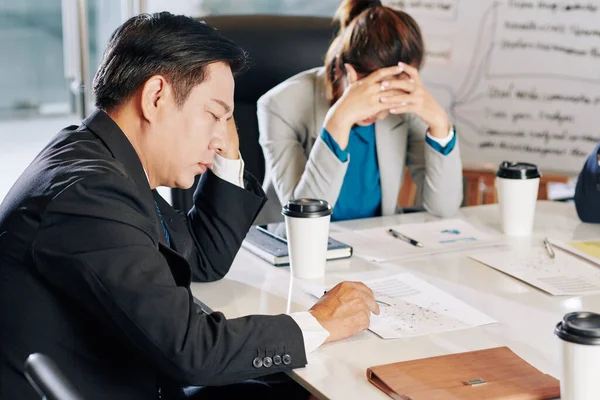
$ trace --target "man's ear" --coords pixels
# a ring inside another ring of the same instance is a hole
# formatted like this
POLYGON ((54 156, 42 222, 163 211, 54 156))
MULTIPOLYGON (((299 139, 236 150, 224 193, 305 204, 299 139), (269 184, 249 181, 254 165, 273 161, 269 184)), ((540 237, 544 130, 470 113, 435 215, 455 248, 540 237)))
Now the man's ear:
POLYGON ((352 65, 347 63, 344 65, 346 72, 346 77, 348 81, 349 84, 352 84, 358 81, 358 75, 356 71, 352 65))
POLYGON ((159 111, 159 107, 163 105, 170 94, 170 87, 164 77, 159 75, 155 75, 148 79, 143 86, 140 97, 142 114, 145 119, 152 122, 156 117, 159 111))

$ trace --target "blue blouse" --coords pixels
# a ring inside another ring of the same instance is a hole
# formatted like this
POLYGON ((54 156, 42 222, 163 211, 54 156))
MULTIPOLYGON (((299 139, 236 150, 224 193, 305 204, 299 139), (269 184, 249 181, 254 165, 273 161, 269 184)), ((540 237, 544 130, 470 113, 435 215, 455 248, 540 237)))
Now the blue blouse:
POLYGON ((347 148, 342 150, 326 129, 322 130, 321 137, 342 163, 348 161, 349 153, 351 155, 347 170, 340 193, 331 217, 332 221, 372 217, 381 214, 381 192, 380 175, 377 158, 374 123, 368 126, 355 126, 351 129, 347 148))
MULTIPOLYGON (((375 123, 368 126, 361 126, 355 125, 351 130, 347 148, 342 150, 326 129, 322 128, 321 138, 341 162, 347 162, 350 154, 351 155, 346 173, 338 199, 333 209, 331 220, 336 221, 372 217, 381 215, 381 204, 382 198, 379 166, 377 156, 375 136, 375 123)), ((456 144, 456 133, 451 140, 444 146, 427 135, 426 142, 436 150, 445 155, 449 154, 456 144)))

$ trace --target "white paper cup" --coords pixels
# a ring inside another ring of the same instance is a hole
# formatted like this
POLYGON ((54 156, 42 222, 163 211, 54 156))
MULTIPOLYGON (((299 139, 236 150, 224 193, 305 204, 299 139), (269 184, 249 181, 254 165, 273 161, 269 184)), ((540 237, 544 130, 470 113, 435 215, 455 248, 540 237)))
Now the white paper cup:
POLYGON ((325 200, 311 199, 296 199, 289 201, 287 205, 283 207, 282 213, 285 217, 286 231, 291 272, 296 277, 303 279, 308 279, 322 277, 325 273, 326 256, 329 231, 330 217, 332 213, 331 207, 325 200))
POLYGON ((502 162, 498 170, 495 184, 497 192, 497 196, 501 215, 501 221, 503 232, 508 235, 530 235, 532 231, 535 215, 535 211, 540 179, 541 176, 537 167, 532 164, 522 163, 502 162))
POLYGON ((555 333, 562 341, 561 347, 562 379, 560 380, 561 400, 595 400, 600 399, 600 315, 588 312, 573 312, 565 315, 562 321, 555 327, 555 333))

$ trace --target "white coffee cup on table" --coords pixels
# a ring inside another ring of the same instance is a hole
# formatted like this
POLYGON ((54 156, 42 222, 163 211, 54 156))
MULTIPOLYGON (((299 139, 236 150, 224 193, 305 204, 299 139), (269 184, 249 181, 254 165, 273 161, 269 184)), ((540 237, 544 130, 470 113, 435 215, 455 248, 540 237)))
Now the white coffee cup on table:
POLYGON ((325 200, 303 198, 290 200, 282 209, 282 213, 285 217, 286 232, 291 271, 294 276, 303 279, 323 277, 325 273, 326 257, 329 233, 329 227, 332 208, 325 200))
POLYGON ((528 163, 518 162, 508 162, 506 161, 501 163, 496 174, 496 179, 495 183, 501 216, 501 221, 503 232, 508 235, 530 235, 532 231, 535 215, 535 211, 541 175, 536 165, 528 163))
POLYGON ((561 340, 561 347, 562 379, 560 380, 561 400, 595 400, 600 399, 600 314, 589 312, 573 312, 565 315, 562 321, 557 324, 554 332, 561 340))

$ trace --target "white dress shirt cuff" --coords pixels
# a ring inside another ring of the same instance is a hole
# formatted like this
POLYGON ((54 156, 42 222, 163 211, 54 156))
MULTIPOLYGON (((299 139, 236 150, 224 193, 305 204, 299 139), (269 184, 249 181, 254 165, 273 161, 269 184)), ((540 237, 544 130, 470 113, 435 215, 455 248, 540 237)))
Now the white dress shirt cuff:
POLYGON ((306 312, 298 312, 289 314, 301 329, 303 337, 305 350, 307 355, 322 345, 329 336, 329 332, 321 326, 321 325, 310 312, 304 311, 306 312))
POLYGON ((244 162, 240 154, 237 160, 228 159, 217 154, 215 154, 215 158, 211 169, 216 176, 234 185, 244 188, 243 178, 244 162))
POLYGON ((432 136, 427 129, 427 134, 426 132, 427 137, 436 142, 440 144, 442 148, 446 147, 446 146, 453 138, 455 133, 453 127, 451 127, 448 134, 445 138, 437 138, 432 136))

